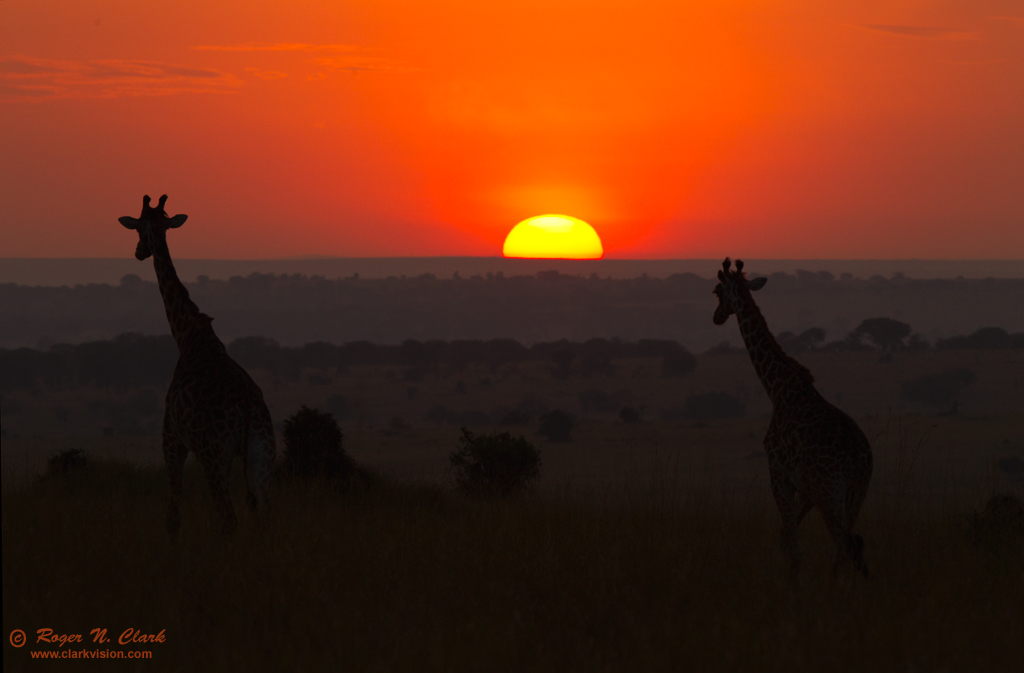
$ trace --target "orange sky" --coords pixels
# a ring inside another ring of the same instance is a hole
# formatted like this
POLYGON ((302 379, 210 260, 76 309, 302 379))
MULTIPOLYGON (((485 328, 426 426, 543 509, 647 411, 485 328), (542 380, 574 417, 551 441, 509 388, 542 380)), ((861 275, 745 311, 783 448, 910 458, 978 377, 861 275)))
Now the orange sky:
POLYGON ((314 0, 0 0, 0 256, 132 256, 134 243, 115 218, 138 211, 142 194, 170 193, 168 211, 191 216, 171 237, 172 254, 183 257, 499 255, 506 232, 524 217, 558 211, 584 219, 601 234, 607 257, 906 258, 1024 258, 1024 2, 1017 0, 700 1, 314 0))

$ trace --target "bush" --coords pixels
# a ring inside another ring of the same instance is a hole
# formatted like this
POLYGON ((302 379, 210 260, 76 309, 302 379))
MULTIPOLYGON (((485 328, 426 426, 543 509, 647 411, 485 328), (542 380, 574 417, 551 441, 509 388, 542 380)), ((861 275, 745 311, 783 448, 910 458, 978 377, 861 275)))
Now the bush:
POLYGON ((539 419, 540 423, 538 434, 548 437, 549 440, 557 442, 569 441, 571 432, 575 425, 573 418, 568 414, 560 410, 556 409, 541 415, 539 419))
POLYGON ((285 420, 283 430, 285 467, 288 473, 308 480, 316 478, 339 479, 346 479, 351 475, 352 465, 343 448, 343 434, 332 414, 309 408, 303 405, 298 412, 285 420))
POLYGON ((668 377, 680 377, 692 373, 696 368, 696 358, 687 350, 680 346, 664 355, 662 363, 662 374, 668 377))
POLYGON ((740 418, 744 415, 745 405, 742 401, 727 393, 721 392, 710 392, 703 394, 688 397, 685 403, 683 414, 685 418, 695 420, 710 420, 740 418))
POLYGON ((640 422, 641 416, 640 411, 633 407, 627 406, 623 406, 619 413, 620 418, 624 424, 632 424, 640 422))
POLYGON ((79 449, 72 448, 55 455, 48 459, 47 464, 46 477, 51 477, 59 475, 65 475, 83 468, 90 464, 90 460, 85 452, 79 449))
POLYGON ((978 545, 998 546, 1011 544, 1024 541, 1024 507, 1020 500, 1011 495, 995 495, 988 501, 984 510, 979 513, 975 513, 970 516, 969 538, 973 544, 978 545))
POLYGON ((945 405, 954 401, 960 392, 975 380, 975 373, 965 368, 961 368, 933 375, 924 375, 914 380, 903 382, 902 387, 904 399, 937 406, 945 405))
POLYGON ((512 497, 522 494, 540 477, 540 455, 536 448, 522 436, 514 436, 507 432, 475 435, 463 425, 458 449, 450 453, 450 463, 455 472, 455 477, 458 488, 469 495, 482 496, 512 497))

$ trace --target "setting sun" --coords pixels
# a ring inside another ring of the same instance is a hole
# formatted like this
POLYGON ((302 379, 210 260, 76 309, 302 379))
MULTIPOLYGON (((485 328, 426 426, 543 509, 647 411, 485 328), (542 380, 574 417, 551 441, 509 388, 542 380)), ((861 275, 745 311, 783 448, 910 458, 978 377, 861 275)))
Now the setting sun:
POLYGON ((548 214, 529 218, 517 224, 507 235, 503 248, 503 257, 510 258, 602 259, 604 252, 600 238, 592 226, 580 219, 564 215, 548 214))

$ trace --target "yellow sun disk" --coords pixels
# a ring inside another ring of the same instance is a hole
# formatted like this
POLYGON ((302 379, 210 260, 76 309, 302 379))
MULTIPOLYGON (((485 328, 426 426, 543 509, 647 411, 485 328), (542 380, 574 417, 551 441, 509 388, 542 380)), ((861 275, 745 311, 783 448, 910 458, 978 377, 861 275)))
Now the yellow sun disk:
POLYGON ((552 215, 548 214, 529 218, 517 224, 508 234, 503 247, 503 257, 528 258, 582 259, 599 259, 603 257, 603 248, 600 238, 591 225, 577 218, 563 215, 552 215))

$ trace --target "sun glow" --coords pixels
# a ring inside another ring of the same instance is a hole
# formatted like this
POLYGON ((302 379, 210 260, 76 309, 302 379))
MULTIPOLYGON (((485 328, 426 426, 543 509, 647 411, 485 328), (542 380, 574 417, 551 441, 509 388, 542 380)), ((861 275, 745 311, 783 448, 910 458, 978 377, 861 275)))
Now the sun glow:
POLYGON ((600 238, 592 226, 580 219, 564 215, 548 214, 529 218, 517 224, 507 235, 503 248, 503 256, 507 258, 591 259, 602 259, 604 252, 600 238))

